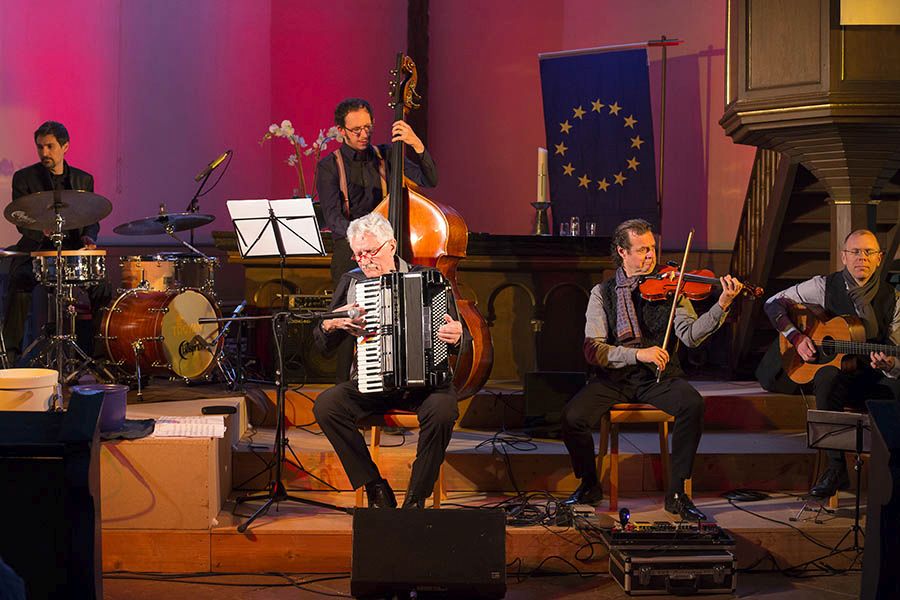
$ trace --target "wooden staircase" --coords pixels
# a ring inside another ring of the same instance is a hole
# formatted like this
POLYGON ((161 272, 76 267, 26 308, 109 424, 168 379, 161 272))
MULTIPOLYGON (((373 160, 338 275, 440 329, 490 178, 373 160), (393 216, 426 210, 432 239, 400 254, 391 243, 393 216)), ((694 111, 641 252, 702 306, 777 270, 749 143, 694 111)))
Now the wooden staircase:
MULTIPOLYGON (((826 188, 809 170, 774 151, 758 148, 751 174, 731 264, 731 273, 765 288, 764 298, 737 303, 732 325, 731 366, 733 377, 751 378, 761 356, 775 338, 775 332, 762 309, 766 299, 778 292, 816 275, 824 275, 831 271, 831 232, 833 226, 826 188)), ((900 265, 887 258, 896 256, 900 218, 900 171, 886 185, 875 209, 875 228, 885 253, 882 277, 895 284, 900 265)))

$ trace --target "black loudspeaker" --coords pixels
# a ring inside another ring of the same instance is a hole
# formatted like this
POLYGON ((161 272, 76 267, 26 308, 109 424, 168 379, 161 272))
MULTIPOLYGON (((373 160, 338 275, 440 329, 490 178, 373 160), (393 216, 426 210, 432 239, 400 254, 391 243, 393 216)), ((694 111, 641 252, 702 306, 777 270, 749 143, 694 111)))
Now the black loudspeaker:
POLYGON ((102 598, 102 581, 98 419, 102 402, 102 392, 73 396, 68 412, 0 412, 0 479, 4 491, 0 496, 0 512, 4 517, 3 531, 0 535, 0 555, 10 568, 24 580, 28 598, 57 599, 87 599, 102 598))
POLYGON ((394 510, 374 508, 354 511, 351 568, 351 595, 363 598, 396 595, 407 598, 414 590, 419 597, 501 599, 505 594, 505 512, 499 509, 456 509, 394 510))
POLYGON ((900 403, 894 400, 870 400, 866 402, 870 415, 871 431, 871 455, 869 463, 869 478, 866 517, 867 517, 862 580, 860 598, 864 600, 892 600, 900 598, 900 520, 900 403))
POLYGON ((530 429, 548 426, 546 433, 551 434, 554 427, 558 430, 564 406, 575 394, 583 388, 587 380, 585 372, 540 371, 526 373, 524 385, 525 407, 525 426, 530 429))

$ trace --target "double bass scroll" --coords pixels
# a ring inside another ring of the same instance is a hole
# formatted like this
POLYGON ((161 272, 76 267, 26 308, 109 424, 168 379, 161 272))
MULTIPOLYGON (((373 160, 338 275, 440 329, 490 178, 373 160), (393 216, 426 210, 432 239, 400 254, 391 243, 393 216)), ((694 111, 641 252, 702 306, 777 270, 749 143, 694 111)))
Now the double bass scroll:
MULTIPOLYGON (((414 264, 436 268, 450 284, 459 314, 459 319, 464 322, 472 339, 464 340, 454 366, 454 386, 460 399, 472 396, 484 385, 491 371, 493 360, 493 349, 489 327, 477 308, 476 303, 461 296, 457 280, 457 269, 460 260, 466 256, 468 231, 465 221, 455 209, 432 201, 406 184, 403 174, 405 143, 399 141, 392 143, 389 196, 374 209, 386 217, 394 229, 398 244, 397 254, 406 261, 414 264)), ((394 110, 394 121, 405 119, 407 111, 419 107, 420 96, 415 90, 417 75, 415 64, 409 57, 399 52, 391 84, 391 106, 394 110)))

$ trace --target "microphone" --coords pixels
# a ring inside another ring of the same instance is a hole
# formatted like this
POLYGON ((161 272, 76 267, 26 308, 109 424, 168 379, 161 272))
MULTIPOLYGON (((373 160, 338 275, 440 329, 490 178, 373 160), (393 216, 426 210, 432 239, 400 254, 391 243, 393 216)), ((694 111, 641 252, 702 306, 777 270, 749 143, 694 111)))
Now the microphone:
POLYGON ((354 319, 362 315, 363 313, 362 309, 354 307, 344 311, 312 313, 301 313, 295 314, 295 316, 306 319, 321 320, 344 318, 354 319))
POLYGON ((195 178, 195 182, 199 182, 205 177, 206 177, 222 163, 227 157, 233 153, 232 149, 228 149, 222 154, 211 162, 202 170, 198 174, 195 178))

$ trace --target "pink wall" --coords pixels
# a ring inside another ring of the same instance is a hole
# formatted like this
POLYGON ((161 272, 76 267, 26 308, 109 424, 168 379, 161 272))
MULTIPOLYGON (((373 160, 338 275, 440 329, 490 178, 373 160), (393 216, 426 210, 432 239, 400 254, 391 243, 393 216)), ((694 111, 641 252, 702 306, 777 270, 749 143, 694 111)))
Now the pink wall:
MULTIPOLYGON (((73 138, 69 162, 95 173, 98 191, 113 200, 114 212, 103 223, 103 243, 161 244, 164 239, 133 240, 111 234, 116 224, 155 213, 161 201, 172 211, 184 210, 194 190, 193 175, 226 148, 235 149, 235 158, 221 185, 201 202, 201 210, 216 215, 218 221, 198 232, 204 240, 212 229, 228 229, 225 199, 289 196, 296 183, 294 171, 282 163, 290 148, 283 139, 257 144, 271 122, 288 118, 308 141, 331 124, 334 105, 348 95, 367 97, 375 107, 376 141, 386 141, 390 115, 385 103, 389 69, 406 39, 406 0, 362 0, 355 2, 298 2, 289 0, 89 1, 76 3, 48 0, 39 4, 0 0, 0 201, 8 197, 11 172, 35 161, 31 135, 38 123, 51 118, 67 123, 73 138), (54 36, 44 25, 47 13, 66 30, 54 36)), ((680 244, 689 226, 698 228, 698 247, 731 248, 754 150, 732 145, 716 123, 723 110, 724 52, 724 3, 705 0, 638 0, 625 4, 604 0, 493 0, 431 0, 431 88, 426 103, 431 128, 429 146, 438 163, 441 182, 432 197, 458 207, 474 232, 527 233, 532 226, 536 146, 544 146, 537 53, 651 39, 663 33, 687 40, 670 54, 664 231, 667 246, 680 244)), ((19 237, 5 221, 0 224, 0 243, 9 244, 19 237)), ((651 52, 651 77, 659 78, 658 53, 651 52)), ((657 83, 653 83, 655 124, 659 124, 657 83)), ((305 164, 309 184, 314 169, 305 164)))
MULTIPOLYGON (((636 0, 625 4, 608 0, 565 0, 557 3, 538 0, 491 2, 461 0, 431 3, 432 100, 429 115, 432 131, 431 147, 440 167, 442 182, 434 196, 461 209, 471 230, 521 234, 531 230, 534 211, 529 204, 535 197, 536 146, 545 146, 537 53, 648 40, 664 35, 684 39, 686 43, 669 51, 664 232, 667 246, 682 244, 689 227, 697 228, 697 247, 732 248, 754 149, 733 145, 716 123, 723 111, 725 18, 724 3, 701 0, 636 0)), ((655 127, 659 128, 659 52, 650 52, 655 127)))

